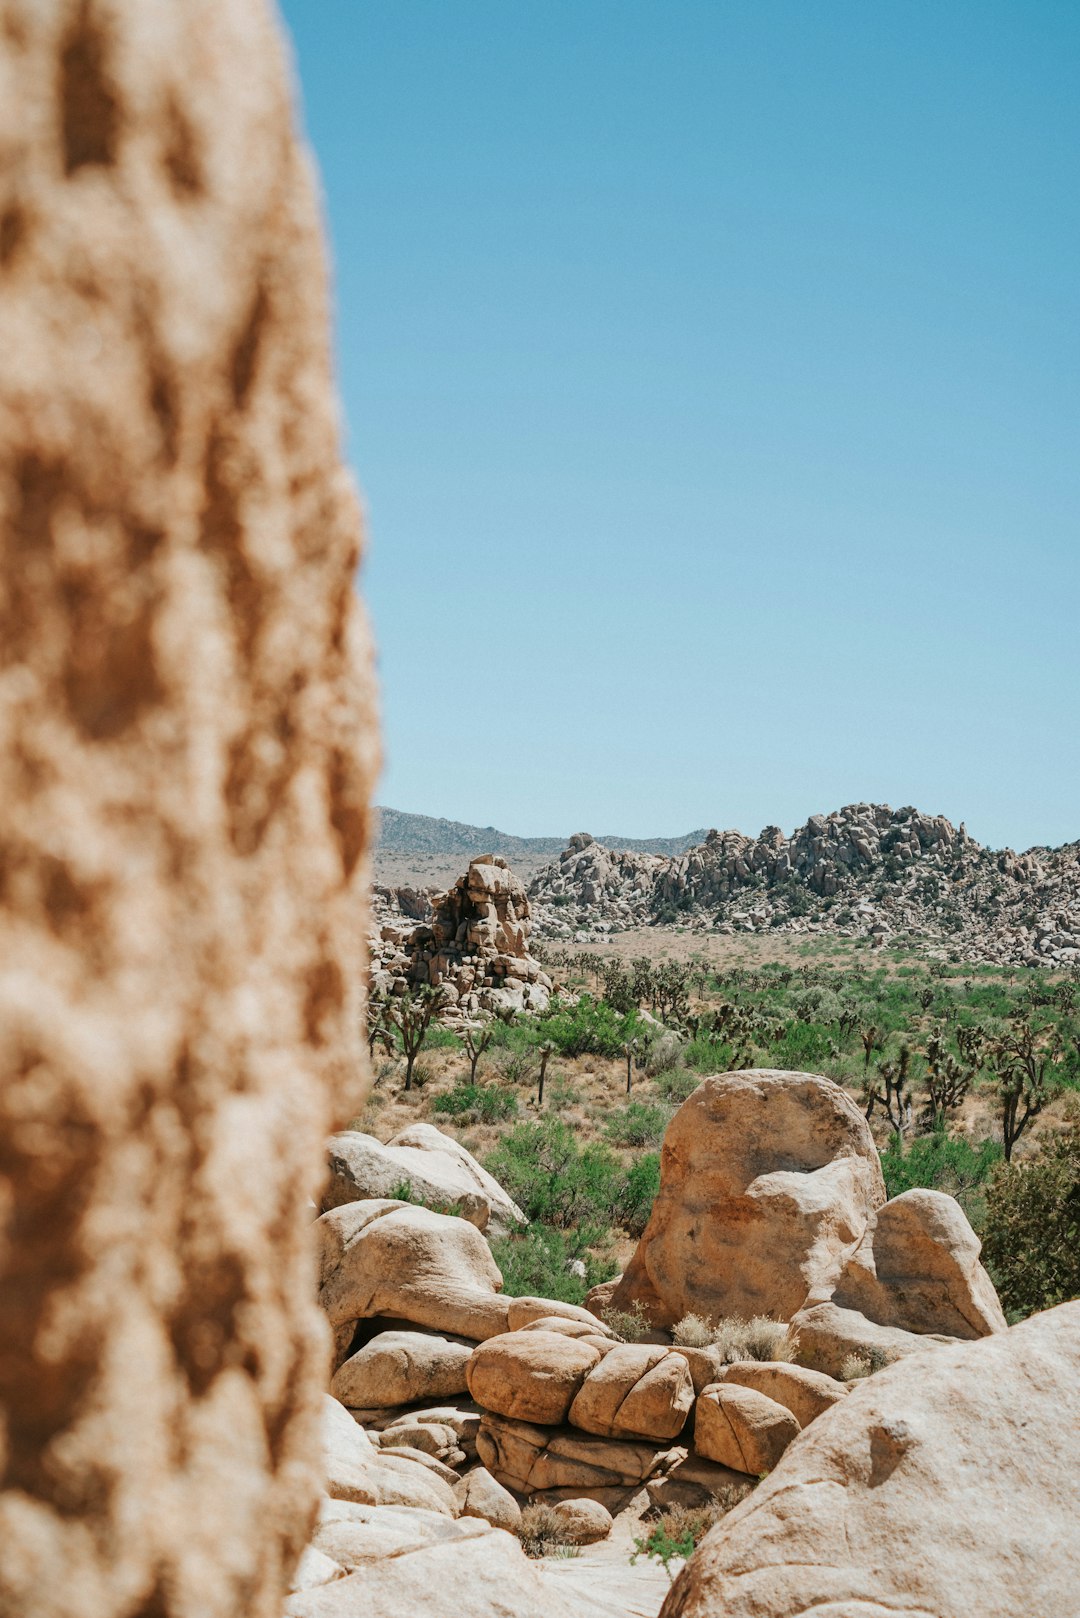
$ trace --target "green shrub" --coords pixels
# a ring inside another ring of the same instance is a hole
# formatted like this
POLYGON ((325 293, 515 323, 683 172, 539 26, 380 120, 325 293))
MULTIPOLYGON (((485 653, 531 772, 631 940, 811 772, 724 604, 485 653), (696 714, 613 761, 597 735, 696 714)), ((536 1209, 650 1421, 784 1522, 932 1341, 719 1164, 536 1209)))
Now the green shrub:
POLYGON ((485 1123, 497 1122, 514 1116, 517 1111, 517 1100, 513 1094, 494 1085, 459 1082, 453 1089, 434 1097, 432 1103, 432 1112, 454 1116, 470 1113, 485 1123))
POLYGON ((681 1058, 693 1075, 693 1088, 699 1082, 701 1075, 711 1076, 731 1071, 734 1063, 734 1051, 729 1044, 715 1041, 705 1036, 700 1036, 684 1047, 681 1058))
POLYGON ((594 1225, 587 1225, 570 1234, 535 1222, 510 1236, 490 1239, 491 1250, 503 1277, 503 1289, 506 1296, 538 1296, 580 1305, 591 1287, 611 1278, 618 1268, 607 1249, 610 1245, 610 1232, 594 1225), (573 1259, 579 1259, 585 1264, 586 1274, 583 1278, 568 1267, 573 1259))
POLYGON ((648 1152, 638 1157, 626 1172, 623 1186, 616 1207, 616 1219, 631 1236, 640 1236, 643 1232, 659 1189, 660 1181, 660 1153, 648 1152))
POLYGON ((1075 1113, 1068 1127, 1044 1140, 1035 1159, 998 1165, 988 1184, 983 1238, 983 1259, 990 1271, 1010 1319, 1020 1318, 1080 1296, 1080 1118, 1075 1113))
POLYGON ((768 1048, 770 1065, 789 1070, 816 1070, 837 1054, 835 1039, 832 1029, 821 1023, 794 1019, 785 1024, 779 1038, 772 1041, 768 1048))
POLYGON ((611 1224, 624 1177, 620 1161, 607 1146, 596 1144, 581 1147, 571 1126, 551 1116, 540 1121, 519 1124, 509 1131, 488 1157, 486 1167, 530 1218, 565 1229, 591 1218, 611 1224))
POLYGON ((659 1076, 656 1083, 656 1089, 661 1098, 670 1103, 679 1104, 690 1096, 701 1082, 700 1072, 688 1072, 680 1069, 676 1069, 659 1076))
POLYGON ((659 1103, 649 1103, 633 1101, 609 1119, 605 1127, 605 1134, 614 1144, 627 1147, 659 1146, 672 1115, 672 1107, 659 1103))
POLYGON ((992 1170, 1002 1157, 1002 1148, 999 1142, 987 1139, 975 1146, 964 1137, 947 1135, 942 1129, 930 1135, 915 1138, 905 1151, 900 1137, 894 1135, 881 1158, 887 1193, 891 1198, 917 1186, 941 1190, 957 1198, 974 1227, 982 1224, 985 1189, 992 1170))
POLYGON ((625 1046, 631 1039, 643 1037, 644 1029, 636 1012, 619 1013, 604 1001, 596 1001, 584 993, 573 1006, 560 1006, 536 1020, 537 1042, 550 1041, 563 1056, 568 1058, 588 1054, 612 1057, 621 1055, 625 1046))

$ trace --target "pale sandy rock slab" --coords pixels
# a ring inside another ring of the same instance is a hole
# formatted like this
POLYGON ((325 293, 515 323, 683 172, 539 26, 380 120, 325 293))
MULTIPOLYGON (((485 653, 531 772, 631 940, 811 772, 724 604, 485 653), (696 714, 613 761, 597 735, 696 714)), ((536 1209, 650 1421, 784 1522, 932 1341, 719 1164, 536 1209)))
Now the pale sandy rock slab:
POLYGON ((567 1418, 571 1424, 598 1436, 635 1436, 670 1442, 680 1434, 695 1398, 688 1364, 682 1354, 657 1346, 620 1343, 612 1348, 588 1375, 571 1404, 567 1418))
POLYGON ((512 1226, 527 1222, 521 1210, 463 1146, 431 1125, 415 1124, 384 1145, 372 1136, 356 1131, 341 1131, 328 1141, 329 1180, 321 1202, 324 1212, 353 1201, 390 1198, 405 1181, 414 1195, 421 1203, 454 1208, 459 1216, 495 1235, 506 1234, 512 1226))
POLYGON ((694 1448, 702 1457, 754 1477, 771 1471, 800 1430, 800 1424, 788 1408, 758 1391, 733 1383, 724 1383, 705 1390, 698 1398, 695 1408, 694 1448))
POLYGON ((568 1427, 554 1429, 485 1414, 477 1439, 477 1452, 482 1463, 502 1484, 520 1494, 551 1490, 572 1490, 583 1493, 639 1485, 662 1466, 669 1452, 650 1444, 595 1437, 568 1427))
POLYGON ((802 1366, 777 1362, 745 1361, 725 1366, 716 1378, 717 1382, 740 1385, 754 1390, 784 1406, 793 1414, 802 1428, 846 1397, 848 1389, 846 1384, 820 1372, 802 1366))
POLYGON ((325 266, 307 155, 295 139, 290 80, 272 7, 259 1, 5 0, 0 27, 0 836, 6 874, 0 906, 0 1410, 0 1610, 27 1618, 116 1618, 120 1613, 276 1618, 318 1487, 318 1399, 325 1371, 325 1329, 312 1305, 304 1199, 320 1175, 321 1136, 363 1103, 362 1016, 368 796, 378 757, 367 644, 355 582, 361 540, 356 502, 341 460, 330 360, 325 266))
POLYGON ((322 1215, 313 1228, 319 1245, 320 1301, 333 1327, 346 1327, 358 1319, 379 1316, 399 1318, 449 1334, 481 1340, 507 1331, 508 1301, 500 1295, 501 1277, 484 1236, 469 1222, 412 1205, 385 1200, 350 1203, 322 1215))
POLYGON ((885 1204, 872 1218, 861 1243, 847 1263, 831 1298, 840 1307, 856 1311, 877 1324, 917 1333, 934 1333, 961 1339, 973 1339, 1007 1327, 994 1286, 979 1260, 981 1245, 957 1200, 943 1193, 921 1188, 905 1192, 885 1204))
POLYGON ((482 1466, 476 1466, 454 1488, 462 1518, 477 1517, 499 1528, 514 1532, 521 1520, 521 1509, 511 1493, 482 1466))
POLYGON ((810 1304, 793 1318, 792 1325, 798 1334, 798 1358, 800 1363, 839 1379, 845 1360, 852 1355, 881 1355, 889 1362, 914 1354, 921 1354, 939 1346, 951 1344, 955 1339, 938 1334, 909 1332, 893 1327, 880 1326, 856 1311, 841 1308, 833 1302, 810 1304))
POLYGON ((508 1299, 508 1330, 517 1331, 542 1319, 549 1320, 553 1317, 569 1322, 576 1322, 586 1328, 589 1334, 610 1337, 614 1342, 614 1334, 587 1309, 561 1301, 529 1296, 508 1299))
POLYGON ((457 1516, 457 1507, 450 1482, 433 1474, 420 1458, 412 1459, 379 1451, 345 1409, 328 1394, 323 1401, 322 1448, 326 1492, 333 1498, 365 1505, 404 1505, 457 1516))
POLYGON ((289 1593, 297 1593, 318 1587, 344 1575, 346 1569, 312 1544, 305 1548, 289 1583, 289 1593))
POLYGON ((331 1392, 346 1406, 360 1408, 405 1405, 427 1398, 448 1398, 466 1391, 465 1367, 475 1346, 471 1340, 404 1331, 379 1333, 338 1368, 331 1383, 331 1392))
POLYGON ((518 1420, 547 1425, 562 1424, 586 1376, 601 1360, 601 1352, 590 1344, 558 1332, 518 1331, 487 1340, 473 1352, 466 1370, 469 1393, 483 1409, 518 1420))
POLYGON ((870 1214, 886 1200, 879 1158, 866 1120, 836 1083, 810 1074, 755 1070, 708 1079, 682 1104, 668 1128, 662 1150, 660 1191, 637 1249, 610 1303, 621 1310, 639 1302, 655 1325, 670 1326, 690 1312, 709 1319, 762 1314, 789 1320, 813 1291, 831 1287, 864 1234, 870 1214))
POLYGON ((312 1536, 312 1546, 331 1559, 345 1571, 352 1572, 375 1560, 428 1544, 471 1537, 471 1525, 462 1524, 442 1513, 421 1508, 387 1504, 373 1506, 325 1497, 320 1506, 317 1523, 312 1536))
POLYGON ((523 1553, 516 1538, 475 1518, 468 1521, 470 1535, 422 1545, 367 1563, 356 1572, 313 1591, 290 1597, 284 1608, 285 1618, 407 1618, 413 1614, 429 1618, 581 1618, 581 1606, 567 1599, 549 1583, 523 1553))
POLYGON ((559 1520, 561 1530, 566 1543, 582 1546, 595 1543, 608 1537, 613 1525, 612 1515, 601 1502, 587 1498, 572 1498, 559 1501, 552 1508, 559 1520))
POLYGON ((1080 1303, 1069 1303, 983 1340, 947 1346, 890 1367, 867 1380, 798 1437, 774 1472, 706 1538, 665 1602, 662 1618, 833 1618, 895 1618, 898 1612, 924 1618, 1028 1618, 1076 1612, 1080 1557, 1080 1303))

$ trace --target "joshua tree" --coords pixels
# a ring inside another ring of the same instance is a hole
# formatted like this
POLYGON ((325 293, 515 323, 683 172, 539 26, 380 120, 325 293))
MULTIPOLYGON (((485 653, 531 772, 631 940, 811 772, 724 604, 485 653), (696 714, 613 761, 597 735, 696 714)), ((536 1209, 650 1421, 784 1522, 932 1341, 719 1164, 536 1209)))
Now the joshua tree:
POLYGON ((631 1094, 633 1060, 638 1044, 637 1039, 632 1039, 624 1045, 624 1052, 626 1060, 627 1079, 626 1090, 627 1095, 631 1094))
POLYGON ((1037 1033, 1028 1022, 990 1044, 988 1063, 997 1080, 1001 1105, 1001 1122, 1005 1162, 1011 1161, 1014 1146, 1031 1120, 1056 1099, 1058 1088, 1053 1070, 1060 1049, 1058 1032, 1053 1030, 1048 1044, 1040 1047, 1037 1033))
POLYGON ((426 1039, 430 1025, 445 998, 441 989, 423 985, 384 1002, 386 1018, 399 1034, 406 1061, 404 1091, 411 1090, 415 1061, 426 1039))
POLYGON ((492 1019, 481 1025, 464 1023, 459 1033, 470 1062, 470 1083, 476 1084, 478 1062, 491 1044, 495 1031, 495 1021, 492 1019))
POLYGON ((902 1136, 912 1125, 912 1104, 908 1083, 911 1050, 903 1045, 897 1061, 882 1062, 878 1071, 879 1082, 868 1078, 864 1089, 867 1099, 866 1118, 870 1119, 875 1105, 880 1105, 895 1132, 902 1136))
POLYGON ((551 1056, 556 1050, 556 1046, 551 1041, 546 1041, 539 1046, 540 1065, 539 1070, 537 1101, 538 1107, 542 1107, 543 1101, 545 1080, 548 1063, 551 1056))
POLYGON ((964 1067, 946 1049, 942 1032, 935 1032, 928 1040, 926 1056, 927 1066, 926 1082, 928 1103, 926 1120, 931 1129, 936 1129, 949 1111, 961 1105, 968 1092, 975 1073, 974 1067, 964 1067))
POLYGON ((872 1025, 861 1032, 861 1039, 864 1050, 864 1071, 868 1071, 872 1055, 875 1049, 881 1051, 883 1047, 881 1032, 876 1026, 872 1025))

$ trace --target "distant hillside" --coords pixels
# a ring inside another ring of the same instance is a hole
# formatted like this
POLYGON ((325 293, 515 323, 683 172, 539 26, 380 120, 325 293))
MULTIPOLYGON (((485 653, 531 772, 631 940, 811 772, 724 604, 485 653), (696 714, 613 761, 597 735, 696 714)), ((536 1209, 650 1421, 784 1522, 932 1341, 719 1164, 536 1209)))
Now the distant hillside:
MULTIPOLYGON (((425 854, 466 856, 491 852, 511 860, 516 855, 558 855, 566 845, 568 836, 524 838, 502 832, 493 827, 479 827, 446 819, 402 812, 389 808, 378 808, 378 849, 381 853, 408 855, 425 854)), ((610 849, 676 857, 705 840, 706 830, 700 829, 675 838, 637 839, 606 835, 596 839, 610 849)))

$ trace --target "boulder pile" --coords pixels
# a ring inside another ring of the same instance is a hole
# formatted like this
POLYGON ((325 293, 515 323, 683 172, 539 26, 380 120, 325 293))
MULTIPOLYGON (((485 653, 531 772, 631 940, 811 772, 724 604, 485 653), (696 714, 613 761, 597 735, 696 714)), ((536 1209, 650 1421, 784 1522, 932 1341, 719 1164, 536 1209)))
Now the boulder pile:
POLYGON ((788 838, 775 826, 753 838, 736 831, 710 831, 704 842, 675 858, 611 852, 585 834, 577 834, 557 860, 535 877, 529 887, 538 933, 554 938, 583 938, 645 924, 681 922, 733 932, 784 930, 870 937, 878 945, 899 934, 917 935, 922 943, 976 960, 1061 967, 1080 965, 1080 844, 1023 853, 989 850, 944 817, 880 805, 854 804, 828 815, 814 815, 788 838))
MULTIPOLYGON (((397 995, 426 984, 442 990, 446 1020, 502 1011, 544 1011, 554 985, 530 951, 530 905, 524 887, 501 857, 487 854, 472 860, 467 871, 449 890, 430 899, 430 919, 411 927, 403 914, 383 920, 377 935, 371 938, 371 992, 377 996, 397 995)), ((414 909, 420 908, 423 895, 410 893, 414 909)))
MULTIPOLYGON (((671 1596, 667 1615, 725 1612, 792 1618, 808 1610, 787 1570, 806 1553, 815 1603, 878 1616, 898 1605, 871 1601, 876 1540, 915 1531, 924 1483, 937 1516, 964 1485, 963 1456, 938 1443, 937 1411, 949 1403, 974 1435, 982 1419, 979 1365, 997 1381, 994 1402, 1004 1410, 1015 1362, 1024 1365, 1023 1397, 1035 1404, 1038 1443, 1050 1421, 1045 1395, 1070 1353, 1062 1330, 1013 1351, 996 1293, 979 1260, 979 1244, 957 1203, 941 1193, 914 1190, 888 1201, 867 1123, 837 1084, 814 1075, 756 1070, 707 1079, 679 1110, 665 1135, 658 1200, 625 1275, 590 1295, 591 1309, 537 1297, 510 1298, 477 1222, 385 1196, 371 1196, 366 1137, 331 1141, 332 1181, 315 1228, 320 1254, 320 1301, 334 1334, 334 1370, 325 1418, 327 1496, 304 1567, 313 1587, 293 1592, 287 1618, 318 1618, 397 1610, 422 1567, 437 1568, 468 1614, 533 1613, 541 1599, 535 1576, 507 1537, 531 1502, 555 1509, 567 1543, 589 1544, 611 1532, 614 1514, 705 1503, 765 1484, 721 1522, 671 1596), (765 1315, 778 1357, 751 1359, 745 1321, 765 1315), (646 1340, 621 1341, 612 1309, 633 1312, 650 1325, 646 1340), (836 1489, 847 1490, 861 1534, 830 1525, 836 1489), (358 1567, 375 1568, 376 1606, 362 1605, 358 1567), (789 1479, 809 1491, 793 1518, 789 1479), (415 1555, 396 1583, 391 1562, 415 1555), (469 1558, 476 1558, 477 1586, 467 1584, 469 1558)), ((903 1610, 959 1613, 926 1597, 945 1562, 936 1548, 911 1574, 920 1599, 903 1610)), ((995 1496, 994 1513, 957 1508, 973 1534, 1000 1538, 1008 1502, 995 1496)), ((1016 1618, 1025 1608, 974 1600, 974 1559, 965 1553, 969 1610, 1016 1618)), ((1062 1409, 1068 1433, 1056 1432, 1045 1453, 1076 1446, 1075 1413, 1062 1409)), ((441 1156, 438 1140, 380 1149, 441 1156)), ((1058 1587, 1059 1568, 1039 1572, 1048 1591, 1058 1587)), ((1028 1470, 1041 1477, 1047 1464, 1041 1451, 1028 1470)), ((1021 1449, 1029 1444, 1026 1401, 1021 1449)))

